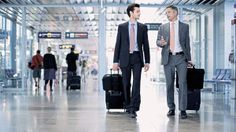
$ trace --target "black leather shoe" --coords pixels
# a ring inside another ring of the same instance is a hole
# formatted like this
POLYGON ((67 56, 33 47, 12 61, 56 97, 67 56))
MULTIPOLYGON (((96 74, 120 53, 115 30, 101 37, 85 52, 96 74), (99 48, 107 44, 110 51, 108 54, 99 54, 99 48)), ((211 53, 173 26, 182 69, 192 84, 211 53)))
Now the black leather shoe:
POLYGON ((131 111, 133 112, 130 112, 130 117, 132 118, 136 118, 137 116, 136 112, 135 111, 131 111))
POLYGON ((167 116, 174 116, 175 115, 175 111, 173 110, 169 110, 167 114, 167 116))
POLYGON ((186 111, 181 111, 180 114, 181 119, 186 119, 187 118, 187 114, 186 111))
POLYGON ((128 109, 127 108, 125 112, 128 114, 130 114, 132 112, 128 109))

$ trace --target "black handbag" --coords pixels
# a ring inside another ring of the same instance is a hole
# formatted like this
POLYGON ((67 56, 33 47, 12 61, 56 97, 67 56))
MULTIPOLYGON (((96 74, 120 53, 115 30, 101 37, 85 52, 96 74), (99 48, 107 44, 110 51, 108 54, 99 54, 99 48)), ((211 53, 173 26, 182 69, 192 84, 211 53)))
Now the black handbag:
POLYGON ((35 67, 33 64, 32 66, 32 63, 33 62, 28 62, 28 69, 29 67, 32 71, 35 67))

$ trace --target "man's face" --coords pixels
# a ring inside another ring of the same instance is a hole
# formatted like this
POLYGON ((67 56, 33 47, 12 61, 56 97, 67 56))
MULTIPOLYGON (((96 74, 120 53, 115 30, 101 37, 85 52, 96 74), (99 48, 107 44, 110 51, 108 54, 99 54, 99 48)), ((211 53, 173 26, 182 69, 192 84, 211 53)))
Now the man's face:
POLYGON ((140 9, 141 8, 135 7, 134 6, 134 11, 130 13, 131 17, 133 17, 135 19, 139 19, 141 14, 140 9))
POLYGON ((48 47, 48 52, 52 51, 51 50, 51 47, 48 47))
POLYGON ((166 14, 169 21, 172 21, 176 19, 177 17, 177 11, 170 8, 167 8, 166 10, 166 14))

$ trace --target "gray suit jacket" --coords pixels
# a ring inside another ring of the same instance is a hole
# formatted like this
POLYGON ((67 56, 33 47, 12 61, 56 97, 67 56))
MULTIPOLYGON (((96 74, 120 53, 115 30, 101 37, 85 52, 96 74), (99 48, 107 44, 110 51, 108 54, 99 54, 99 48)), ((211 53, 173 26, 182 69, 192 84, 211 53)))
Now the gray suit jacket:
MULTIPOLYGON (((170 23, 166 23, 166 24, 160 26, 159 32, 158 33, 157 40, 156 42, 157 46, 162 48, 162 53, 161 51, 162 57, 162 64, 164 65, 168 64, 169 55, 170 49, 169 39, 170 29, 170 23), (162 35, 164 38, 164 39, 168 38, 167 43, 167 45, 163 46, 162 47, 160 43, 161 37, 162 35)), ((184 55, 186 59, 186 61, 191 61, 190 47, 189 30, 189 26, 187 24, 180 22, 179 23, 179 41, 182 49, 184 53, 184 55)))

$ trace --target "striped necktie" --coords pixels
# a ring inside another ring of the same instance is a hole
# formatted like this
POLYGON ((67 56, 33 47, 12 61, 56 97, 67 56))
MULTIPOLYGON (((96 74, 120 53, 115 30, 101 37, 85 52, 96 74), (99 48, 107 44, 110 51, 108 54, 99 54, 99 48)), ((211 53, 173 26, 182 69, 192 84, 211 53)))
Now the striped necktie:
POLYGON ((171 22, 170 33, 170 49, 173 54, 175 50, 175 33, 174 26, 174 22, 171 22))
POLYGON ((134 49, 135 41, 135 27, 134 29, 135 24, 131 24, 130 33, 130 53, 133 53, 134 49))

